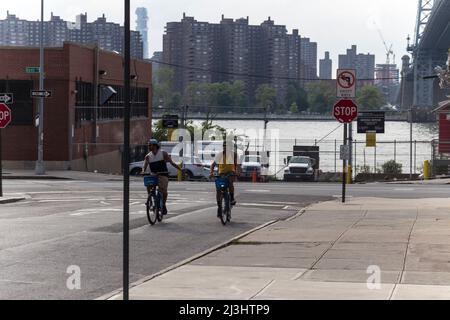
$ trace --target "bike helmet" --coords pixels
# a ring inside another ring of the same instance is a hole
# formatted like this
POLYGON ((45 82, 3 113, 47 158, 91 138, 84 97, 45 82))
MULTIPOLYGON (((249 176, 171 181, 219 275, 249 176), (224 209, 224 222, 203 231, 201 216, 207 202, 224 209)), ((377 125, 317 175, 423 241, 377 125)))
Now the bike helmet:
POLYGON ((148 142, 148 145, 155 145, 159 147, 160 145, 161 144, 157 141, 159 140, 154 139, 150 139, 148 142))

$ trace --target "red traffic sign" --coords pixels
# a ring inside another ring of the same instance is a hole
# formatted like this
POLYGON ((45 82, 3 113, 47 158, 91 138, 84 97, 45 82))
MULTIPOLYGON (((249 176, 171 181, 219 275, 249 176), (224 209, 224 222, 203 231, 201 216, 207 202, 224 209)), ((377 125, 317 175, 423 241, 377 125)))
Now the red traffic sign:
POLYGON ((335 104, 333 108, 333 114, 334 116, 339 122, 344 123, 350 123, 354 121, 357 117, 358 115, 358 107, 353 100, 347 99, 342 99, 335 104))
POLYGON ((12 119, 11 112, 11 111, 7 105, 3 103, 0 103, 0 129, 2 129, 8 126, 12 119))

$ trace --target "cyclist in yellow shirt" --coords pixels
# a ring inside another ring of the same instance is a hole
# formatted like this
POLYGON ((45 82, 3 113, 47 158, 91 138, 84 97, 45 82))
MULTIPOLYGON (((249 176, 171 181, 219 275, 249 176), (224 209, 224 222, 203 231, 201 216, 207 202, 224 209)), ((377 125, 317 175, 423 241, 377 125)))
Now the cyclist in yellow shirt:
MULTIPOLYGON (((217 154, 214 161, 211 166, 210 177, 214 176, 214 170, 217 165, 218 167, 218 173, 220 176, 227 177, 229 180, 230 201, 232 206, 236 206, 236 201, 234 196, 235 190, 234 186, 234 182, 236 178, 236 174, 239 174, 239 167, 237 159, 237 155, 232 148, 227 148, 227 144, 226 139, 223 144, 223 151, 217 154)), ((217 191, 217 201, 220 208, 220 195, 217 191)), ((219 216, 222 213, 218 213, 219 216)))

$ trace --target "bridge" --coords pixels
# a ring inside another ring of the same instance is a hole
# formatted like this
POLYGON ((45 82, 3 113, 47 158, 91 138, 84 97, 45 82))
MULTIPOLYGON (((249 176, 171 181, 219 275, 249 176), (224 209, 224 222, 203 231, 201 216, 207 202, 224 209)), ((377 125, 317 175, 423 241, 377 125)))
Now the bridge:
MULTIPOLYGON (((412 52, 413 62, 409 72, 413 79, 413 83, 409 93, 414 95, 410 107, 425 109, 430 109, 436 106, 439 101, 445 99, 445 95, 450 93, 440 89, 438 85, 439 80, 429 77, 435 74, 435 67, 445 65, 448 57, 447 53, 450 48, 450 0, 419 0, 417 20, 414 43, 408 46, 408 51, 412 52)), ((408 77, 405 71, 403 81, 408 77)), ((408 92, 403 85, 403 90, 408 92)))

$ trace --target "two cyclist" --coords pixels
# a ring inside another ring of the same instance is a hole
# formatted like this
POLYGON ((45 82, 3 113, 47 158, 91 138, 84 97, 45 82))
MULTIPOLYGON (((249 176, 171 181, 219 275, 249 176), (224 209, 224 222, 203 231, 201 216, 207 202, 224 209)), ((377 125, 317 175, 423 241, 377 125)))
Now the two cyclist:
MULTIPOLYGON (((181 167, 173 161, 169 154, 161 149, 160 143, 155 139, 151 139, 148 143, 148 147, 150 152, 145 156, 144 166, 141 174, 144 175, 148 167, 150 167, 150 172, 158 176, 158 185, 159 189, 163 196, 163 203, 162 214, 167 216, 167 209, 166 205, 168 197, 169 174, 167 164, 168 163, 180 171, 184 171, 181 167)), ((151 187, 146 187, 149 194, 151 193, 151 187)))
MULTIPOLYGON (((237 177, 240 173, 240 168, 238 162, 237 154, 234 150, 232 143, 228 143, 224 139, 223 147, 223 151, 217 154, 211 166, 210 173, 210 177, 214 177, 216 165, 218 168, 218 175, 228 179, 229 185, 230 199, 230 203, 233 207, 236 205, 235 194, 235 190, 234 183, 237 177)), ((219 189, 216 193, 216 197, 218 205, 218 211, 217 216, 219 217, 222 215, 220 202, 221 200, 220 192, 219 189)))

